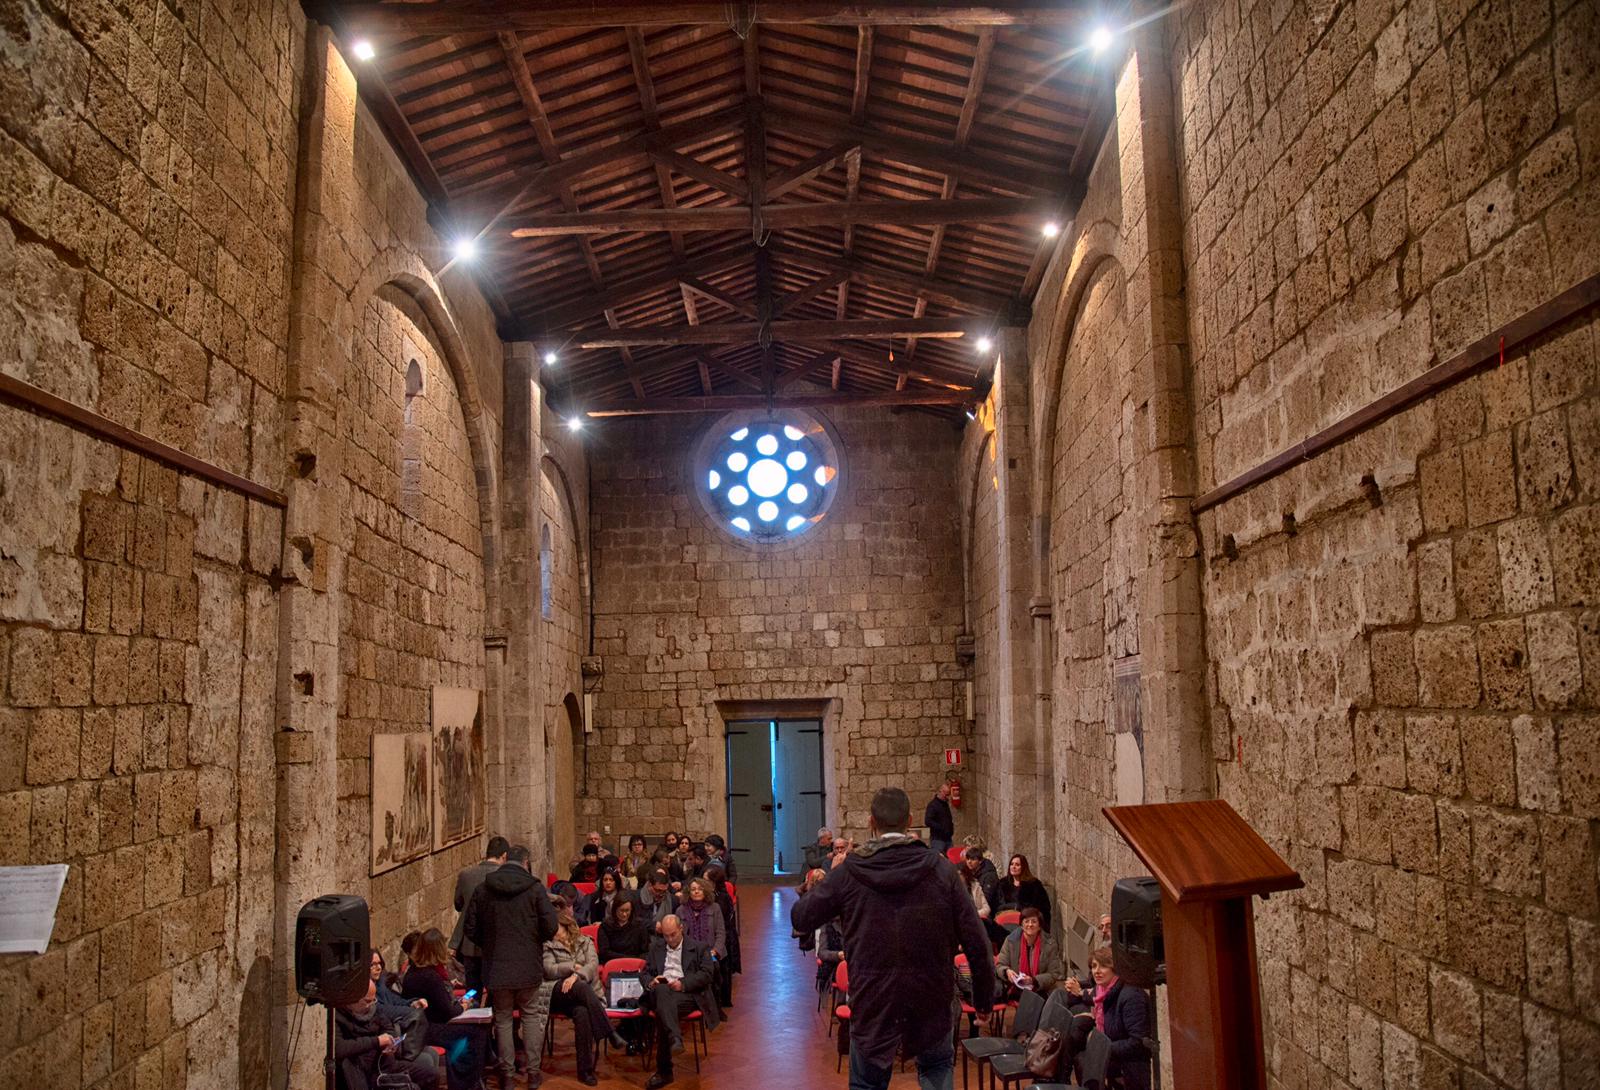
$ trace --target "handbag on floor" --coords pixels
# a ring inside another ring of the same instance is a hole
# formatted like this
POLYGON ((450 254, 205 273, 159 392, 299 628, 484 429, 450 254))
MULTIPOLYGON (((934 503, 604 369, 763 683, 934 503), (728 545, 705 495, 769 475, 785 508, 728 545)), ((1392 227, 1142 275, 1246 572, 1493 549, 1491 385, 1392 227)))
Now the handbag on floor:
POLYGON ((1038 1078, 1054 1079, 1060 1064, 1063 1043, 1061 1034, 1054 1029, 1042 1028, 1036 1030, 1026 1041, 1024 1047, 1024 1058, 1027 1069, 1038 1078))

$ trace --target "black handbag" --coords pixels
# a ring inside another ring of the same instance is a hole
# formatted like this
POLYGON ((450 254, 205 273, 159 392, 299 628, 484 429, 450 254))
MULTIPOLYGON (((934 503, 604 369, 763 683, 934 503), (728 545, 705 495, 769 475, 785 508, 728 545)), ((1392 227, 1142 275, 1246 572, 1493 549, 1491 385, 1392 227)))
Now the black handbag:
POLYGON ((417 1008, 410 1008, 404 1012, 396 1014, 393 1019, 396 1042, 395 1056, 406 1061, 415 1061, 427 1045, 428 1024, 424 1011, 417 1008))

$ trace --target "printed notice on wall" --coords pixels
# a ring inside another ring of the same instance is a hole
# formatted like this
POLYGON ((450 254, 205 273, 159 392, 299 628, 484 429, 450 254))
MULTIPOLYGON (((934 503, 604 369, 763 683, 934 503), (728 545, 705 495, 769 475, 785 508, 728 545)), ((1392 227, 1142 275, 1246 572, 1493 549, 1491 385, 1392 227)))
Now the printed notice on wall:
POLYGON ((53 930, 58 903, 68 871, 66 864, 39 866, 0 866, 0 953, 45 953, 53 930))

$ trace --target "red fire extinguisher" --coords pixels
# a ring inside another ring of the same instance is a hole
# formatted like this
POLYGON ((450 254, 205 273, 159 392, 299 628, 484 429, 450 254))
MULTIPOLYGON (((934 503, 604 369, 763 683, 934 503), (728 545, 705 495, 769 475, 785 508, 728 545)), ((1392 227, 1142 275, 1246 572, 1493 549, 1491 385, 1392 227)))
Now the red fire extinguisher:
POLYGON ((947 774, 947 780, 950 791, 948 800, 952 808, 961 808, 961 784, 958 775, 954 772, 947 774))

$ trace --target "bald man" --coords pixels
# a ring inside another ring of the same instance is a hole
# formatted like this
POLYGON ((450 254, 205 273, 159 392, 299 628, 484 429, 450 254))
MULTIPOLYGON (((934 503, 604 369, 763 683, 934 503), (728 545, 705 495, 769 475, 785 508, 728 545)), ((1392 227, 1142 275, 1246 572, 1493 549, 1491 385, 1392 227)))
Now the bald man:
POLYGON ((697 1009, 702 1012, 707 1030, 715 1028, 720 1018, 720 1011, 711 993, 715 964, 709 948, 686 937, 677 915, 667 915, 659 923, 659 935, 653 939, 640 979, 646 991, 641 1006, 654 1012, 658 1029, 657 1070, 646 1084, 646 1090, 658 1090, 674 1081, 673 1056, 684 1048, 681 1025, 682 1016, 697 1009))

